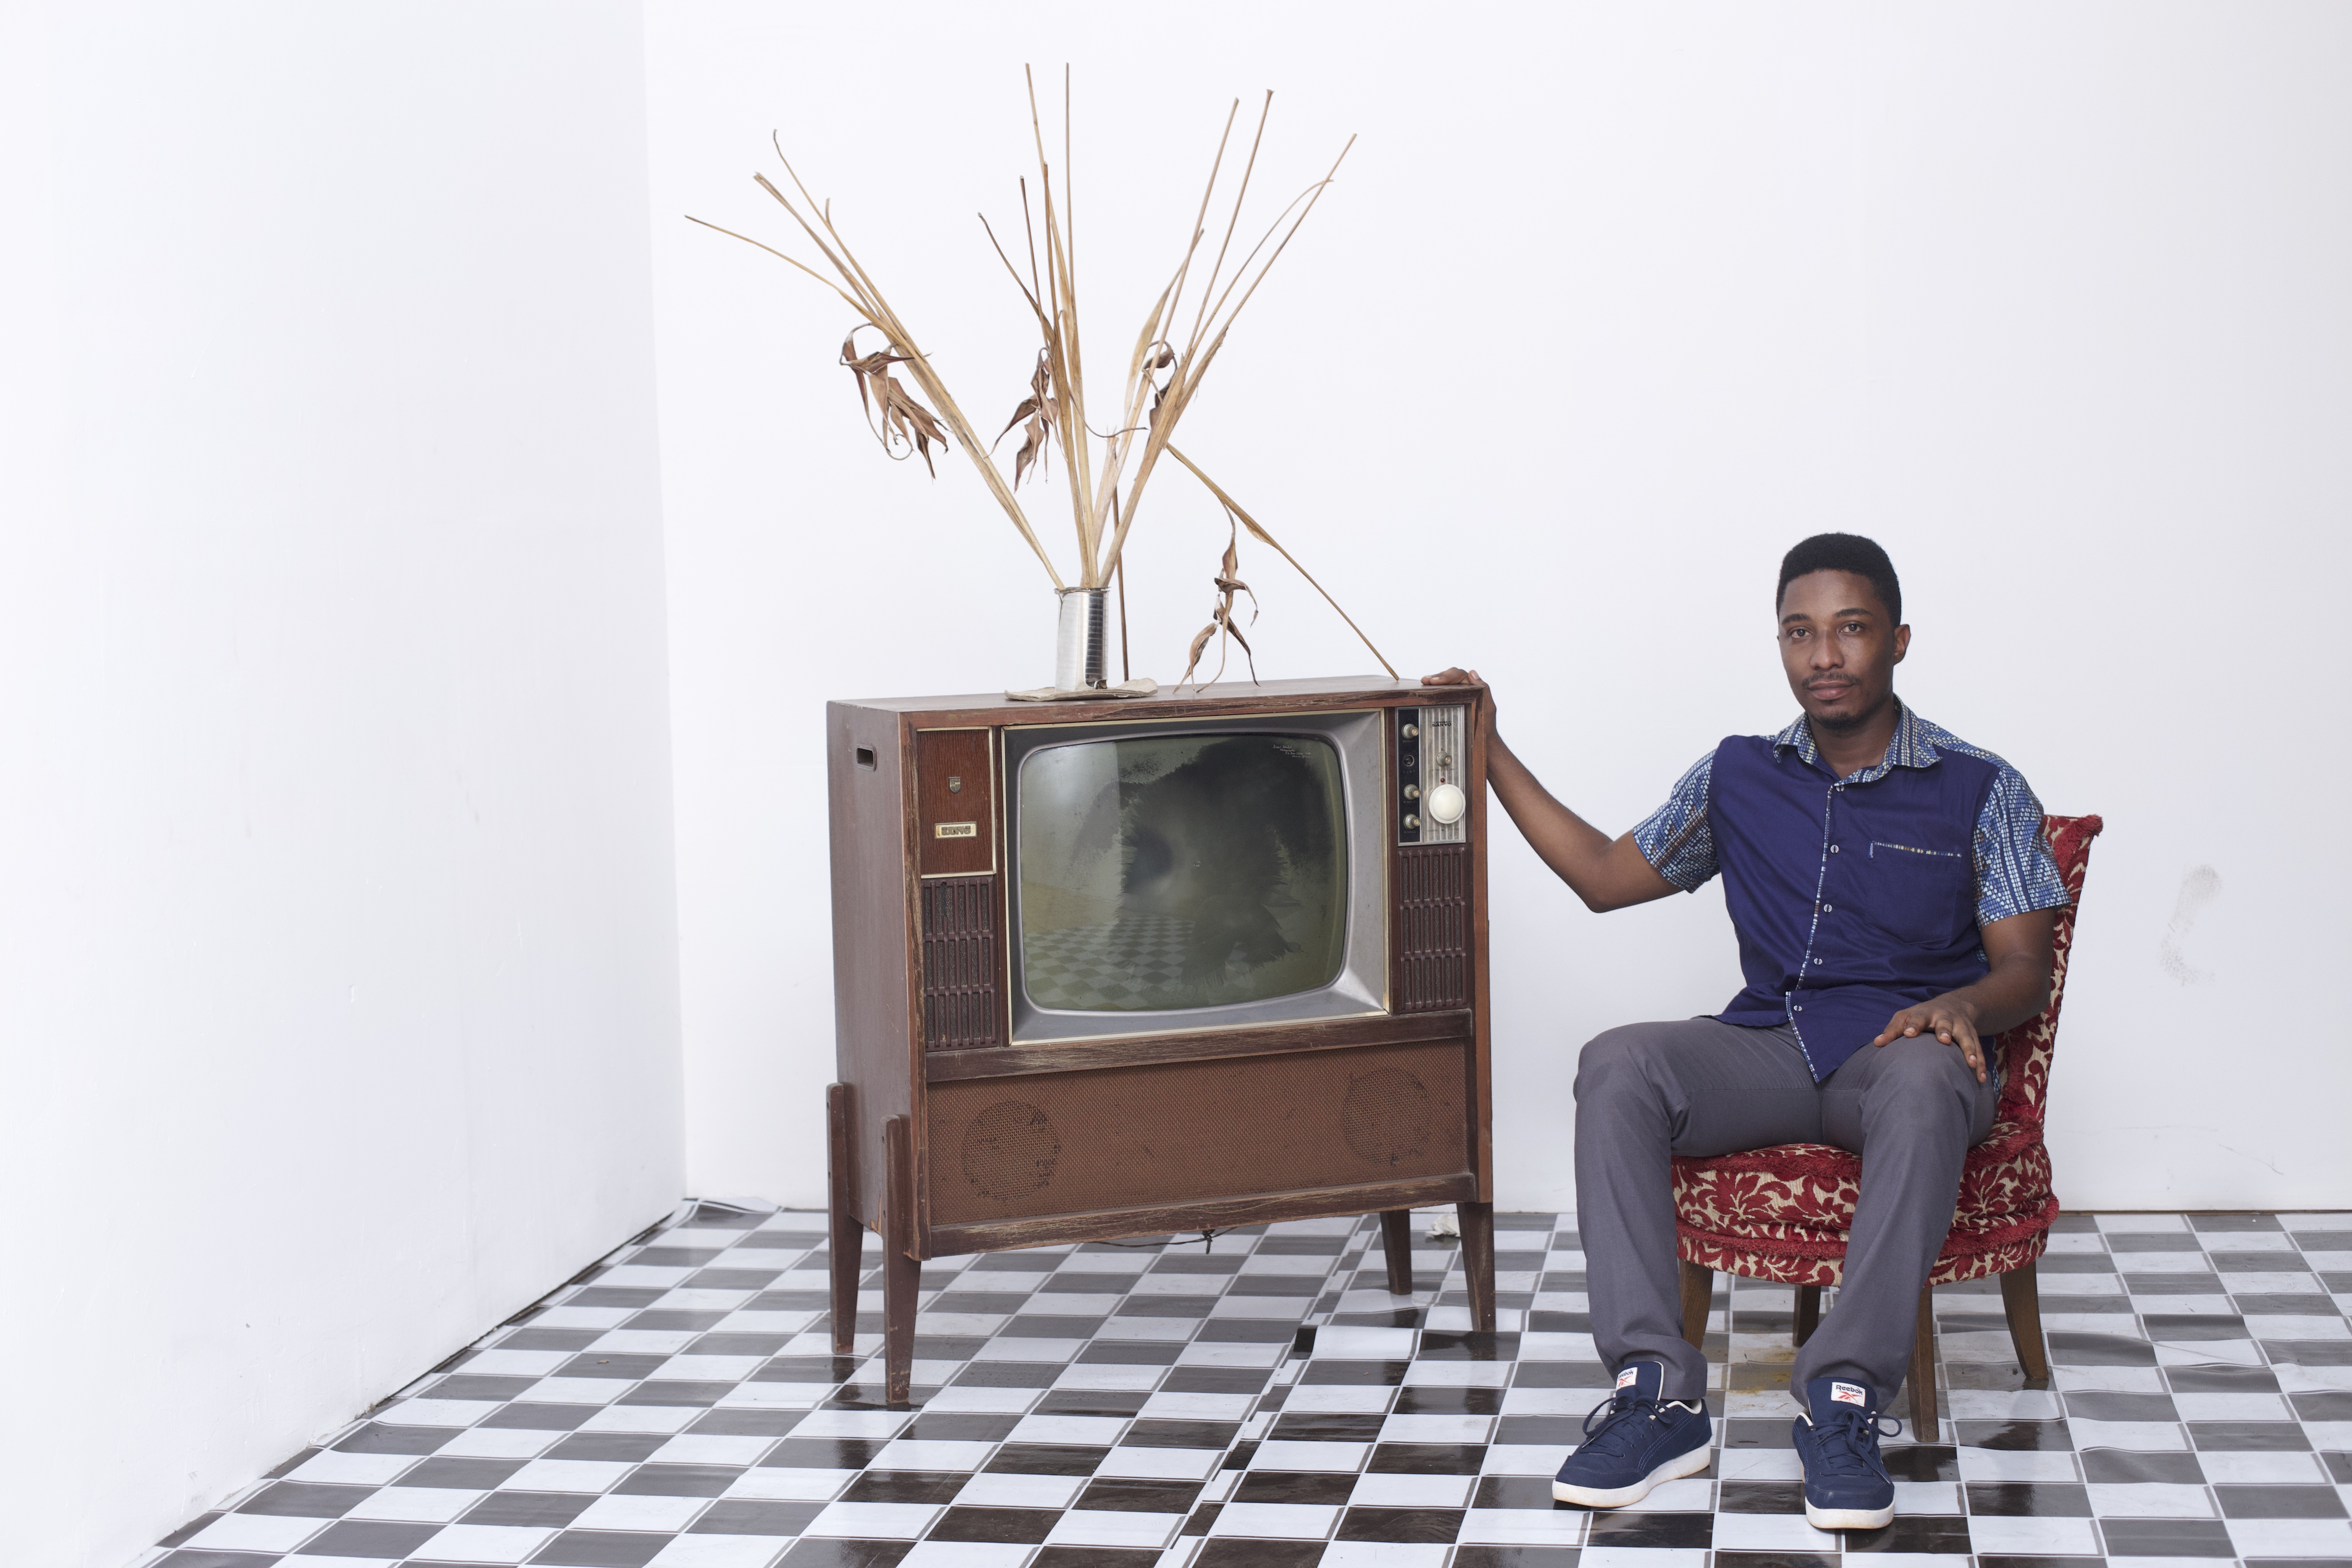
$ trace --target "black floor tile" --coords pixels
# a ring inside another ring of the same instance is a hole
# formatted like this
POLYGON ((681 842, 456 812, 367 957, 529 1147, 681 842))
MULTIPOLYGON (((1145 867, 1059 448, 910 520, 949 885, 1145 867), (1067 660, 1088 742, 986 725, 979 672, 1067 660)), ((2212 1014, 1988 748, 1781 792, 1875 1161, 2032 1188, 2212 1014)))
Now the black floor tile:
POLYGON ((2169 1394, 2090 1391, 2067 1393, 2063 1398, 2067 1415, 2099 1421, 2126 1422, 2177 1422, 2180 1417, 2169 1394))
POLYGON ((304 1543, 303 1550, 307 1555, 348 1556, 400 1559, 419 1547, 443 1528, 439 1525, 348 1520, 337 1522, 304 1543))
POLYGON ((1969 1514, 2012 1517, 2092 1517, 2093 1510, 2085 1486, 2069 1483, 1970 1482, 1965 1488, 1969 1514))
POLYGON ((2225 1525, 2220 1520, 2170 1519, 2102 1519, 2098 1524, 2110 1556, 2234 1557, 2236 1553, 2225 1525))
POLYGON ((720 1499, 710 1505, 693 1523, 688 1534, 799 1535, 824 1507, 823 1503, 774 1501, 742 1499, 720 1499))
POLYGON ((479 1423, 480 1427, 571 1432, 598 1412, 596 1406, 514 1403, 503 1405, 479 1423))
POLYGON ((1255 1503, 1304 1504, 1334 1506, 1347 1503, 1358 1480, 1355 1474, 1275 1470, 1253 1470, 1246 1473, 1228 1500, 1255 1503))
POLYGON ((338 1518, 373 1494, 374 1487, 326 1484, 281 1480, 261 1489, 236 1509, 237 1513, 326 1519, 338 1518))
POLYGON ((1183 1344, 1173 1342, 1132 1341, 1094 1341, 1079 1352, 1079 1363, 1151 1366, 1171 1366, 1182 1352, 1183 1344))
POLYGON ((1160 1554, 1156 1550, 1073 1546, 1045 1546, 1031 1560, 1030 1568, 1155 1568, 1160 1554))
POLYGON ((1091 1476, 1108 1454, 1107 1447, 1010 1443, 1002 1446, 984 1467, 990 1472, 1067 1476, 1091 1476))
POLYGON ((612 1489, 618 1494, 692 1497, 719 1497, 744 1473, 744 1468, 707 1464, 646 1463, 629 1474, 612 1489))
POLYGON ((1471 1506, 1479 1509, 1572 1510, 1572 1505, 1557 1502, 1552 1494, 1552 1479, 1539 1476, 1488 1476, 1480 1477, 1473 1491, 1471 1506))
POLYGON ((1270 1540, 1238 1537, 1217 1537, 1205 1542, 1193 1560, 1192 1568, 1316 1568, 1325 1550, 1323 1542, 1270 1540))
POLYGON ((1498 1418, 1494 1441, 1500 1444, 1556 1447, 1565 1450, 1577 1445, 1583 1439, 1583 1418, 1579 1416, 1524 1416, 1506 1415, 1498 1418))
POLYGON ((1612 1382, 1606 1370, 1597 1362, 1521 1362, 1514 1374, 1512 1387, 1579 1387, 1607 1392, 1612 1382))
POLYGON ((1198 1482, 1129 1478, 1097 1478, 1086 1487, 1072 1507, 1088 1510, 1129 1511, 1171 1514, 1187 1513, 1192 1509, 1202 1488, 1198 1482))
POLYGON ((492 1491, 461 1516, 459 1522, 469 1525, 560 1528, 565 1526, 596 1500, 585 1494, 535 1491, 492 1491))
POLYGON ((1003 1542, 1040 1544, 1063 1516, 1056 1510, 1046 1509, 973 1506, 949 1508, 930 1530, 927 1539, 937 1541, 1003 1542))
POLYGON ((2289 1395, 2289 1402, 2296 1415, 2302 1420, 2309 1422, 2352 1422, 2352 1391, 2330 1390, 2294 1393, 2289 1395))
POLYGON ((1720 1422, 1722 1447, 1733 1448, 1791 1448, 1793 1445, 1790 1418, 1729 1417, 1720 1422))
POLYGON ((1290 1411, 1281 1415, 1266 1436, 1280 1441, 1318 1441, 1369 1442, 1377 1440, 1386 1418, 1383 1415, 1310 1411, 1290 1411))
POLYGON ((1668 1512, 1634 1513, 1620 1510, 1592 1513, 1586 1544, 1591 1548, 1661 1548, 1701 1551, 1711 1545, 1713 1515, 1706 1512, 1674 1513, 1668 1512))
POLYGON ((1456 1539, 1464 1516, 1464 1510, 1440 1508, 1391 1508, 1363 1507, 1349 1509, 1342 1517, 1337 1537, 1338 1541, 1450 1544, 1456 1539))
POLYGON ((1716 1568, 1838 1568, 1838 1556, 1792 1552, 1717 1552, 1712 1555, 1716 1568))
POLYGON ((969 1386, 1046 1389, 1052 1386, 1061 1376, 1065 1367, 1055 1363, 1008 1362, 983 1362, 968 1365, 953 1380, 957 1385, 969 1386))
POLYGON ((1444 1331, 1424 1331, 1422 1335, 1416 1359, 1426 1361, 1517 1361, 1520 1336, 1515 1332, 1444 1331))
POLYGON ((1131 1417, 1139 1411, 1151 1395, 1142 1392, 1076 1389, 1057 1390, 1047 1393, 1034 1408, 1041 1415, 1052 1415, 1131 1417))
POLYGON ((1840 1532, 1845 1552, 1935 1553, 1953 1556, 1964 1563, 1972 1549, 1967 1520, 1957 1515, 1899 1515, 1891 1524, 1878 1531, 1840 1532))
POLYGON ((1229 1447, 1239 1433, 1239 1424, 1173 1420, 1140 1419, 1134 1422, 1122 1440, 1127 1446, 1154 1447, 1176 1447, 1203 1449, 1229 1447))
POLYGON ((780 1568, 893 1568, 916 1544, 912 1541, 832 1538, 808 1538, 793 1546, 782 1560, 780 1568))
POLYGON ((430 1458, 402 1473, 396 1484, 404 1487, 473 1490, 495 1490, 527 1462, 522 1460, 462 1458, 430 1458))
POLYGON ((1402 1388, 1393 1409, 1398 1415, 1492 1415, 1500 1414, 1504 1391, 1498 1388, 1419 1385, 1402 1388))
POLYGON ((2220 1484, 2213 1490, 2225 1518, 2265 1519, 2318 1518, 2339 1519, 2347 1517, 2347 1508, 2334 1487, 2326 1485, 2220 1484))
POLYGON ((2168 1367, 2164 1375, 2174 1393, 2278 1392, 2279 1386, 2276 1375, 2269 1367, 2219 1364, 2168 1367))
POLYGON ((1804 1510, 1803 1482, 1792 1481, 1725 1481, 1718 1489, 1717 1507, 1720 1511, 1745 1513, 1801 1514, 1804 1510))
POLYGON ((1372 1473, 1476 1475, 1482 1470, 1486 1451, 1486 1445, 1455 1445, 1383 1443, 1375 1447, 1367 1469, 1372 1473))
POLYGON ((2157 1364, 2153 1343, 2118 1335, 2076 1331, 2051 1331, 2046 1336, 2051 1362, 2058 1366, 2153 1366, 2157 1364))
POLYGON ((1955 1481, 1960 1478, 1956 1447, 1932 1444, 1900 1444, 1883 1447, 1881 1456, 1892 1478, 1899 1481, 1920 1482, 1955 1481))
POLYGON ((1185 1393, 1260 1393, 1265 1389, 1271 1374, 1266 1371, 1246 1368, 1179 1366, 1171 1371, 1161 1383, 1161 1391, 1185 1393))
POLYGON ((850 1502, 945 1504, 951 1501, 969 1481, 971 1476, 962 1472, 867 1470, 850 1483, 838 1500, 850 1502))
POLYGON ((521 1396, 540 1381, 537 1377, 490 1376, 460 1373, 439 1378, 425 1391, 434 1398, 465 1401, 509 1401, 521 1396))
POLYGON ((2202 1468, 2194 1453, 2160 1451, 2144 1452, 2113 1449, 2093 1449, 2083 1452, 2081 1461, 2086 1481, 2102 1484, 2160 1483, 2197 1485, 2204 1481, 2202 1468))
POLYGON ((2191 1421, 2188 1425, 2193 1444, 2200 1450, 2231 1451, 2308 1451, 2312 1446, 2300 1424, 2287 1421, 2265 1422, 2208 1422, 2191 1421))
POLYGON ((420 1455, 431 1455, 457 1435, 454 1428, 415 1427, 373 1424, 360 1427, 333 1446, 335 1452, 420 1455))
POLYGON ((760 1468, 861 1469, 886 1446, 886 1439, 875 1439, 787 1437, 760 1460, 760 1468))
POLYGON ((1580 1552, 1571 1547, 1501 1544, 1471 1544, 1457 1547, 1452 1560, 1453 1568, 1577 1568, 1580 1552))

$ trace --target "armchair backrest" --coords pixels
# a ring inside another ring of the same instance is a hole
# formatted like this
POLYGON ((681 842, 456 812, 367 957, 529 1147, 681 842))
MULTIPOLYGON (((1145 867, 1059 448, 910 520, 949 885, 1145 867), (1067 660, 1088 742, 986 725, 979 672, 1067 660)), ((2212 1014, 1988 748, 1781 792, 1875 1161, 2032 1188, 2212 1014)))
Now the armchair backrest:
POLYGON ((2095 816, 2044 817, 2044 829, 2071 900, 2058 914, 2054 931, 2053 980, 2048 1005, 2036 1018, 2002 1033, 2000 1047, 2004 1074, 2000 1110, 2000 1118, 2039 1125, 2044 1117, 2049 1072, 2069 963, 2069 953, 2092 841, 2103 829, 2103 820, 2095 816))

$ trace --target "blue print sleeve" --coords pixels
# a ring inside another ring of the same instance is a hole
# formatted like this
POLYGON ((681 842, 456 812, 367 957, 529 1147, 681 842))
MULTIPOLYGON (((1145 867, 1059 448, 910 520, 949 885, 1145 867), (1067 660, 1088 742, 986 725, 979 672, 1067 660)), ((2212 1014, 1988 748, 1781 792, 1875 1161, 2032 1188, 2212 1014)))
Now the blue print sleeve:
POLYGON ((2042 831, 2043 807, 2021 773, 2003 763, 1982 807, 1973 840, 1979 927, 2024 912, 2063 907, 2070 900, 2058 868, 2042 831))
POLYGON ((1708 812, 1713 752, 1709 752, 1690 768, 1674 787, 1667 801, 1633 831, 1636 846, 1654 868, 1673 885, 1685 891, 1695 891, 1717 874, 1718 867, 1708 812))

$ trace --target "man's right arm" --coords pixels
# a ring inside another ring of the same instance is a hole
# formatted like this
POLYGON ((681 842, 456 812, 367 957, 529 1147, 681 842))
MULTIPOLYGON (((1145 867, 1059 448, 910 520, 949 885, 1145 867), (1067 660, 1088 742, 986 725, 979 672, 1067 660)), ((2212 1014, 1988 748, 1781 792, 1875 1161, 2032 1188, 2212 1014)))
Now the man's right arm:
MULTIPOLYGON (((1630 832, 1612 839, 1558 801, 1493 730, 1493 703, 1487 704, 1487 782, 1531 847, 1593 911, 1602 912, 1654 900, 1680 890, 1652 866, 1630 832)), ((1475 672, 1453 668, 1423 679, 1423 685, 1485 684, 1475 672)))

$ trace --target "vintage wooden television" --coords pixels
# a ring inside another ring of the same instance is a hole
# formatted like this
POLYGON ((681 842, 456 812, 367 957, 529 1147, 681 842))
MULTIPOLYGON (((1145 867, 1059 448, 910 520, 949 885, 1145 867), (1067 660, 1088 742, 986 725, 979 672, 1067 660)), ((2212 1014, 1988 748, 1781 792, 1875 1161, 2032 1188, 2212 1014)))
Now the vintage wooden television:
POLYGON ((887 1397, 908 1398, 919 1260, 940 1256, 1364 1213, 1381 1214, 1391 1290, 1411 1290, 1410 1207, 1454 1202, 1476 1323, 1494 1321, 1482 689, 1356 679, 1220 685, 1139 700, 1036 704, 978 696, 831 702, 827 711, 838 1082, 829 1090, 833 1332, 837 1352, 851 1350, 863 1231, 882 1237, 887 1397))

